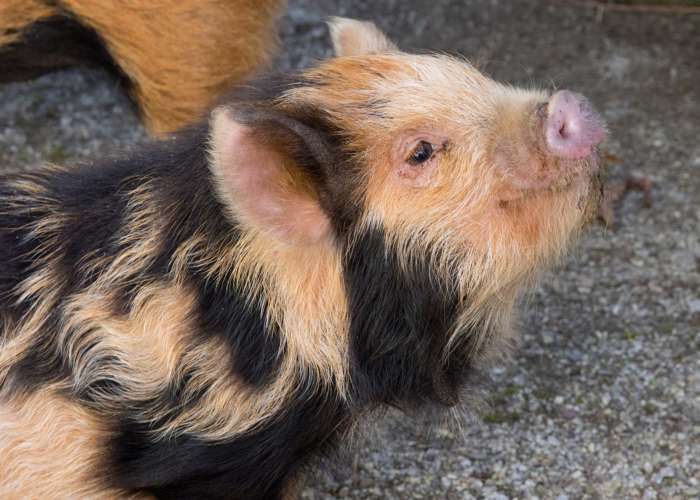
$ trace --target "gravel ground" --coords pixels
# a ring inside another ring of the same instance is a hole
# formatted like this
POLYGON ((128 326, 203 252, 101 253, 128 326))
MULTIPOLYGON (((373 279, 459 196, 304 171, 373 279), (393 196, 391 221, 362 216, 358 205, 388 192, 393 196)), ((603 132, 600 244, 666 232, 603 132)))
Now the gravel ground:
MULTIPOLYGON (((371 439, 363 439, 349 460, 311 478, 304 498, 559 498, 700 498, 700 15, 655 15, 625 12, 605 12, 564 2, 421 0, 290 0, 290 11, 281 24, 284 42, 280 68, 305 66, 328 53, 328 39, 322 20, 330 14, 373 19, 405 48, 424 48, 463 53, 497 78, 523 85, 566 87, 588 94, 607 119, 612 134, 604 149, 622 160, 612 166, 613 177, 633 172, 652 179, 654 206, 644 209, 640 195, 630 195, 619 210, 615 232, 595 228, 584 237, 577 252, 544 280, 522 307, 522 343, 514 358, 491 370, 490 404, 457 427, 436 416, 388 413, 371 439)), ((22 168, 46 159, 54 162, 90 157, 146 140, 132 106, 119 87, 101 71, 72 70, 50 75, 29 83, 0 86, 0 165, 22 168)))

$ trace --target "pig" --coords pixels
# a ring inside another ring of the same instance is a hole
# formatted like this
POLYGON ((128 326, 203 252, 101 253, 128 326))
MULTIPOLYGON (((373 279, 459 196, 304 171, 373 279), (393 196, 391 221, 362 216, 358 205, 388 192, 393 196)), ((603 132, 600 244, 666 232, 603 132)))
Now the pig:
POLYGON ((0 5, 0 83, 33 78, 49 71, 79 64, 96 65, 107 68, 125 84, 138 104, 145 125, 154 136, 164 135, 198 120, 212 103, 228 88, 268 64, 277 47, 276 20, 286 4, 284 0, 162 0, 143 2, 134 1, 66 0, 59 2, 44 0, 1 0, 0 5))
POLYGON ((84 497, 281 499, 295 497, 313 459, 341 447, 351 431, 380 408, 454 407, 476 390, 479 371, 514 342, 513 318, 518 299, 544 268, 557 260, 595 212, 600 193, 597 147, 606 133, 604 123, 585 98, 571 91, 521 90, 495 82, 462 59, 445 55, 403 53, 372 23, 338 18, 329 22, 336 56, 295 74, 266 76, 229 92, 203 122, 130 154, 70 167, 52 165, 1 178, 0 185, 0 480, 0 497, 84 497))

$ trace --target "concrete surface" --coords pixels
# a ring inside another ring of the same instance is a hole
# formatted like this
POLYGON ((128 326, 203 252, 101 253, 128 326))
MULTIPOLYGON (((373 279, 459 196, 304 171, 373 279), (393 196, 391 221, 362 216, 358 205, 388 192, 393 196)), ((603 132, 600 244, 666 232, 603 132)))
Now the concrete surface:
MULTIPOLYGON (((493 76, 516 84, 568 88, 587 94, 607 118, 611 134, 604 149, 621 160, 612 166, 613 177, 633 172, 652 179, 654 206, 646 210, 639 195, 630 195, 618 211, 617 228, 613 233, 596 227, 584 237, 577 252, 544 280, 522 307, 522 345, 513 358, 492 370, 490 406, 457 426, 438 416, 388 414, 370 439, 359 437, 357 450, 345 461, 309 478, 305 499, 337 498, 484 498, 493 500, 511 498, 700 498, 700 15, 608 12, 564 1, 421 0, 290 0, 290 11, 281 24, 284 46, 278 65, 285 69, 307 65, 328 52, 328 39, 322 20, 330 14, 373 19, 405 49, 431 49, 465 54, 493 76)), ((22 167, 47 159, 53 161, 91 157, 145 140, 131 105, 116 84, 100 71, 70 70, 27 83, 0 86, 0 165, 22 167)))

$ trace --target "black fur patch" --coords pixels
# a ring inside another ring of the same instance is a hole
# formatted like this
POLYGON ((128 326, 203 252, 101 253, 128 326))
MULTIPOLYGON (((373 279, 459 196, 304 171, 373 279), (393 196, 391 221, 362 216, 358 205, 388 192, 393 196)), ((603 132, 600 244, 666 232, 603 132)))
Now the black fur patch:
POLYGON ((355 397, 359 402, 372 405, 383 403, 402 407, 434 401, 449 405, 455 404, 458 399, 458 390, 470 370, 465 344, 445 360, 444 351, 450 330, 458 312, 459 297, 455 283, 440 282, 427 261, 416 261, 408 273, 403 270, 393 252, 388 250, 383 232, 376 228, 365 233, 353 247, 345 262, 345 276, 349 297, 350 324, 351 369, 355 397))
POLYGON ((10 176, 0 177, 0 233, 0 286, 0 319, 4 317, 8 320, 17 321, 26 311, 28 304, 17 304, 15 294, 17 286, 30 275, 34 261, 39 252, 40 241, 30 234, 29 226, 37 216, 49 214, 42 213, 41 208, 33 208, 27 204, 15 203, 14 199, 17 193, 9 187, 8 183, 10 176))
POLYGON ((216 105, 237 104, 242 103, 262 105, 267 106, 274 100, 280 97, 283 93, 296 87, 310 84, 298 74, 290 73, 268 73, 259 76, 235 86, 216 100, 216 105))
POLYGON ((309 380, 305 385, 299 388, 296 398, 269 421, 245 434, 226 442, 207 442, 190 435, 181 435, 168 440, 154 440, 147 426, 127 417, 122 420, 118 432, 112 441, 113 462, 110 468, 115 485, 122 488, 147 491, 158 498, 179 499, 282 499, 288 483, 316 455, 334 444, 350 424, 347 409, 334 394, 309 380))
MULTIPOLYGON (((66 295, 79 291, 92 283, 97 278, 96 274, 89 272, 87 264, 100 261, 110 261, 128 248, 119 241, 128 212, 127 207, 130 200, 129 192, 148 179, 148 175, 140 172, 137 165, 125 163, 116 163, 103 165, 85 165, 53 176, 48 184, 50 195, 62 209, 61 215, 65 221, 58 238, 61 243, 60 273, 66 278, 62 285, 62 293, 66 295)), ((95 272, 99 273, 104 269, 98 267, 95 272)))
POLYGON ((252 387, 262 387, 271 382, 277 374, 284 355, 279 328, 275 325, 266 325, 264 309, 248 300, 242 291, 233 290, 225 286, 219 286, 203 277, 195 275, 193 279, 197 284, 197 291, 199 331, 206 336, 215 335, 223 337, 230 347, 233 358, 232 375, 237 376, 252 387))
POLYGON ((37 387, 61 380, 68 379, 72 373, 68 362, 56 347, 54 336, 60 326, 61 318, 58 308, 45 319, 45 328, 40 336, 36 338, 30 349, 25 353, 23 357, 14 364, 9 371, 9 379, 13 382, 7 386, 14 391, 23 392, 30 392, 37 387))

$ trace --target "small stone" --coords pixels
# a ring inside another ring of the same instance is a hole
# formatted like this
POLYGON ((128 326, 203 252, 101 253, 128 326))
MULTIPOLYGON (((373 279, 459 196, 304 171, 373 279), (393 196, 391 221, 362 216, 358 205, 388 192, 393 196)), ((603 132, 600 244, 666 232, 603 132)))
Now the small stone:
POLYGON ((689 301, 689 309, 692 315, 693 314, 700 313, 700 299, 694 299, 689 301))
POLYGON ((643 500, 654 500, 658 497, 656 491, 650 488, 647 488, 644 492, 643 496, 643 500))
POLYGON ((486 499, 487 500, 509 500, 508 496, 499 492, 494 492, 485 497, 486 499))
POLYGON ((563 418, 568 419, 572 419, 576 418, 577 414, 576 410, 572 408, 563 408, 559 413, 559 415, 563 418))
POLYGON ((667 466, 661 469, 655 476, 655 482, 658 484, 662 483, 664 479, 669 478, 671 478, 675 476, 675 472, 673 468, 668 466, 667 466))

